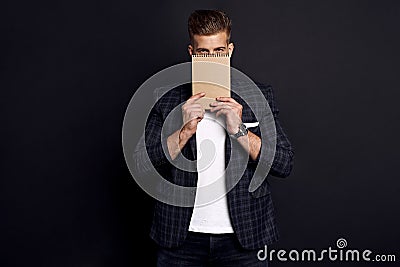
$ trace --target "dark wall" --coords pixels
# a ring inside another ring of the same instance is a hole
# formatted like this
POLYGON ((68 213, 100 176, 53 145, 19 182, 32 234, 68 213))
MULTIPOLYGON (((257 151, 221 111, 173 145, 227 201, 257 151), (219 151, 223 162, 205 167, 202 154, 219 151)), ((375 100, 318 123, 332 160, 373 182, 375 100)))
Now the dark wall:
MULTIPOLYGON (((375 253, 396 254, 400 237, 398 154, 400 129, 398 121, 400 40, 400 5, 398 1, 229 1, 225 2, 207 1, 197 3, 186 1, 145 1, 139 4, 133 1, 54 1, 47 3, 32 1, 10 1, 1 4, 0 112, 1 116, 0 169, 1 246, 0 266, 132 266, 141 259, 153 264, 155 246, 148 236, 152 212, 152 199, 139 188, 131 177, 124 161, 121 140, 124 112, 136 89, 150 76, 166 67, 189 60, 186 49, 188 42, 186 22, 191 10, 203 8, 218 8, 227 11, 233 20, 232 41, 236 44, 232 64, 255 80, 273 85, 283 125, 295 148, 296 157, 294 170, 289 178, 271 180, 281 237, 274 249, 333 248, 338 238, 345 238, 351 248, 370 249, 375 253)), ((280 263, 275 261, 272 266, 315 266, 310 263, 280 263)), ((323 266, 356 266, 356 263, 327 263, 323 266)))

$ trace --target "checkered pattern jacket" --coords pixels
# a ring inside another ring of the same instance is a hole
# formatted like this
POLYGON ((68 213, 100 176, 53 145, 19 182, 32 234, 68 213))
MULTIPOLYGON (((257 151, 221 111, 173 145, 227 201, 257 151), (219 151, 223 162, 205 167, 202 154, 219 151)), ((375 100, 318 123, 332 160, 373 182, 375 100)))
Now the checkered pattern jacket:
MULTIPOLYGON (((254 161, 245 153, 233 153, 232 151, 244 151, 238 142, 227 135, 225 149, 226 166, 230 166, 226 171, 227 185, 237 182, 227 195, 229 212, 234 231, 242 247, 249 249, 261 248, 274 242, 278 239, 278 234, 268 180, 271 175, 284 178, 290 174, 293 164, 294 155, 292 147, 279 121, 278 109, 274 101, 273 90, 271 86, 257 84, 265 100, 260 102, 260 95, 248 93, 247 85, 237 82, 232 84, 233 91, 231 96, 243 106, 242 119, 243 123, 259 121, 259 125, 248 130, 261 137, 261 127, 268 122, 263 119, 267 118, 268 110, 263 104, 267 100, 274 119, 276 135, 275 155, 272 159, 263 158, 262 153, 254 161), (270 169, 266 179, 255 191, 249 193, 249 185, 257 165, 265 166, 270 159, 270 169), (235 168, 245 160, 245 169, 243 174, 235 168), (245 99, 239 96, 246 95, 245 99), (231 160, 233 164, 228 164, 231 160)), ((163 90, 156 90, 157 102, 151 111, 147 120, 144 137, 146 150, 153 166, 159 174, 172 183, 187 187, 195 187, 197 183, 197 172, 186 171, 174 166, 168 153, 164 153, 162 145, 166 145, 166 138, 182 126, 182 112, 178 106, 183 104, 191 95, 191 86, 188 84, 176 87, 161 96, 163 90), (177 122, 166 124, 168 114, 177 122)), ((157 244, 164 247, 175 247, 181 245, 187 235, 192 213, 194 207, 180 207, 156 201, 150 235, 157 244)), ((136 173, 144 177, 149 174, 149 162, 145 162, 143 155, 144 147, 138 145, 135 151, 136 173)), ((183 149, 177 158, 185 158, 189 160, 196 160, 196 136, 193 135, 183 149)), ((261 150, 267 149, 268 136, 262 139, 261 150)), ((169 190, 168 194, 178 194, 169 190)), ((161 186, 160 192, 164 191, 161 186)), ((195 192, 192 201, 194 202, 195 192)))

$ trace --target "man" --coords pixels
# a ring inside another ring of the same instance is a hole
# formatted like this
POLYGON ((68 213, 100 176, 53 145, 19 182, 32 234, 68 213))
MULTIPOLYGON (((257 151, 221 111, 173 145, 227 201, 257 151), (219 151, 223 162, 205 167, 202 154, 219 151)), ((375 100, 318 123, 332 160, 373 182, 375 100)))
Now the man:
MULTIPOLYGON (((207 112, 198 102, 206 93, 199 93, 191 96, 191 85, 177 87, 162 96, 151 111, 145 128, 146 149, 153 166, 164 178, 177 185, 188 187, 197 187, 194 203, 194 207, 184 207, 172 205, 157 201, 155 205, 151 236, 158 245, 157 266, 267 266, 267 261, 260 261, 257 257, 258 250, 276 241, 278 237, 275 221, 275 217, 268 182, 264 181, 256 191, 250 193, 248 189, 257 164, 264 164, 268 160, 260 156, 266 140, 261 139, 260 125, 247 129, 244 123, 258 121, 251 109, 241 97, 234 93, 229 97, 218 97, 207 112), (235 158, 243 158, 246 163, 244 172, 236 183, 231 180, 237 173, 223 170, 235 158), (199 188, 207 188, 207 184, 213 184, 217 179, 224 183, 215 183, 218 190, 234 185, 232 189, 212 201, 204 202, 208 195, 208 191, 199 188), (207 139, 213 142, 216 156, 204 167, 198 159, 203 158, 206 151, 200 145, 207 139), (195 161, 197 169, 193 172, 176 167, 173 163, 183 158, 195 161), (184 103, 179 111, 177 124, 166 123, 168 116, 180 103, 184 103), (163 124, 167 124, 167 135, 163 130, 163 124), (167 153, 162 149, 162 145, 167 146, 167 153), (229 153, 230 150, 241 153, 229 153)), ((190 15, 188 23, 190 42, 188 49, 189 55, 200 54, 233 53, 234 45, 230 43, 231 21, 224 12, 211 10, 197 10, 190 15)), ((279 177, 287 177, 291 172, 293 161, 293 153, 291 145, 284 132, 277 117, 278 110, 274 102, 272 88, 268 86, 258 85, 269 105, 273 115, 276 131, 276 150, 269 174, 279 177)), ((243 85, 231 85, 236 89, 246 90, 243 85)), ((137 168, 144 168, 138 159, 137 168)), ((136 153, 140 153, 142 149, 138 148, 136 153)))

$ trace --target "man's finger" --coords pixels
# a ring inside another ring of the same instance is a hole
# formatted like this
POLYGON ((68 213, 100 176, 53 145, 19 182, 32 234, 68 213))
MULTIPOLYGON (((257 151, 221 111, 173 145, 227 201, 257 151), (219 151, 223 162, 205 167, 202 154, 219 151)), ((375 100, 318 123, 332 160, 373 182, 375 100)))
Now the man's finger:
POLYGON ((201 104, 197 103, 192 103, 186 108, 189 110, 195 109, 204 110, 201 104))
POLYGON ((210 112, 213 112, 224 109, 227 110, 235 110, 231 107, 226 105, 224 106, 217 106, 210 109, 210 112))
POLYGON ((193 109, 195 110, 190 110, 188 113, 188 114, 190 117, 194 117, 195 115, 198 116, 204 116, 204 112, 201 110, 193 109))
POLYGON ((199 99, 205 96, 205 92, 202 92, 195 94, 191 96, 188 100, 188 101, 190 100, 194 100, 199 99))
POLYGON ((215 117, 219 117, 222 113, 222 115, 227 115, 228 113, 229 112, 225 109, 220 109, 222 110, 217 111, 215 115, 217 116, 215 117))
POLYGON ((200 122, 204 117, 205 116, 198 115, 200 116, 196 116, 188 119, 185 123, 186 124, 191 122, 194 121, 200 122))
POLYGON ((190 107, 192 108, 187 109, 186 114, 189 114, 194 112, 203 113, 204 113, 204 109, 203 111, 202 107, 192 107, 194 108, 190 107))
POLYGON ((217 97, 216 100, 218 101, 225 102, 229 102, 239 104, 237 101, 230 97, 217 97))
POLYGON ((225 102, 221 101, 219 102, 214 102, 210 103, 210 106, 214 107, 219 106, 225 106, 236 107, 240 104, 231 102, 225 102))

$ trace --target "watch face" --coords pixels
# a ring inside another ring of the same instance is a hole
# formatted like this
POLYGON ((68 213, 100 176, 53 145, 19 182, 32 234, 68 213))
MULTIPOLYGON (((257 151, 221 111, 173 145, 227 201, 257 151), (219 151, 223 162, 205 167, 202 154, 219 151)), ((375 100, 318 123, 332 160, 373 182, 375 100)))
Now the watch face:
POLYGON ((247 127, 242 123, 239 128, 242 133, 243 131, 243 134, 247 134, 247 127))
POLYGON ((239 129, 238 133, 237 133, 233 136, 237 138, 241 136, 247 135, 248 131, 246 126, 243 123, 239 125, 239 129))

